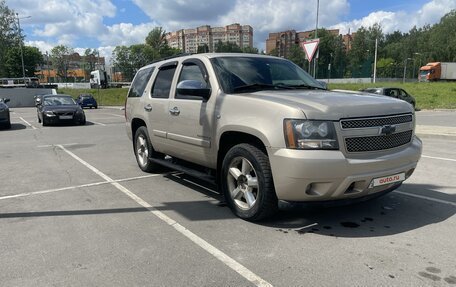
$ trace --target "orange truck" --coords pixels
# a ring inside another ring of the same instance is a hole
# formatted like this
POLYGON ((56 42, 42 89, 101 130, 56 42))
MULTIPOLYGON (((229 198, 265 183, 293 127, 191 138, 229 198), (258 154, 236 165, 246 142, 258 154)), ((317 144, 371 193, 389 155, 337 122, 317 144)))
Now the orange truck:
POLYGON ((431 62, 420 68, 420 71, 418 79, 420 81, 437 81, 441 80, 452 81, 456 80, 456 62, 431 62))

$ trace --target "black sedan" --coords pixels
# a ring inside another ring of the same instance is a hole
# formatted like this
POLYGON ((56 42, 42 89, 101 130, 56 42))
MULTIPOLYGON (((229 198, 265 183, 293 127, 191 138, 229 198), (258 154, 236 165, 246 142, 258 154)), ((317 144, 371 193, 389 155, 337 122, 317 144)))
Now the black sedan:
POLYGON ((45 126, 50 124, 65 123, 74 123, 82 125, 85 125, 86 121, 85 114, 83 110, 74 100, 71 96, 58 94, 59 95, 46 95, 40 96, 41 100, 37 104, 37 110, 38 122, 43 124, 45 126))
POLYGON ((82 108, 86 107, 90 108, 94 108, 97 109, 98 107, 97 101, 95 99, 91 94, 80 94, 76 100, 76 101, 82 108))
POLYGON ((415 108, 416 102, 414 97, 409 94, 404 90, 399 88, 383 87, 379 88, 367 88, 360 91, 370 93, 381 95, 383 95, 400 99, 405 101, 411 104, 415 110, 415 108))
POLYGON ((0 98, 0 126, 7 129, 10 129, 11 127, 10 115, 9 108, 6 104, 8 101, 9 103, 9 99, 4 98, 0 98))

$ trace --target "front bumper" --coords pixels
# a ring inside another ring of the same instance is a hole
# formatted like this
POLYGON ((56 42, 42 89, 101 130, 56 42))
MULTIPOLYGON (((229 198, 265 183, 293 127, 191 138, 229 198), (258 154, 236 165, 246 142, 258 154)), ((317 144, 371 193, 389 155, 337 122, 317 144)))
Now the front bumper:
POLYGON ((43 114, 43 120, 44 120, 48 123, 52 124, 65 123, 78 123, 84 120, 85 116, 84 114, 80 113, 76 113, 72 115, 72 118, 67 119, 63 119, 59 116, 58 115, 52 116, 48 116, 45 114, 43 114))
POLYGON ((378 157, 371 156, 365 159, 349 159, 340 151, 276 149, 268 149, 269 157, 274 180, 275 189, 279 200, 292 201, 325 201, 364 197, 390 189, 399 185, 395 183, 369 188, 369 184, 376 178, 402 173, 408 178, 413 172, 421 155, 422 142, 415 136, 409 146, 378 157))

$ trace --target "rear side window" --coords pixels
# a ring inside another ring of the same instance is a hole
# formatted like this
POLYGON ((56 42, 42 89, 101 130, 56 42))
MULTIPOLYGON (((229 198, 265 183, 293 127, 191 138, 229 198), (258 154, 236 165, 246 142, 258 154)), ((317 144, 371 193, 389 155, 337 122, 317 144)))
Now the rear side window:
POLYGON ((165 67, 161 67, 158 73, 152 90, 152 95, 151 93, 152 98, 169 98, 171 86, 174 75, 176 69, 176 65, 170 65, 165 67))
POLYGON ((150 67, 139 71, 138 72, 132 84, 129 92, 128 97, 141 97, 148 82, 154 70, 154 67, 150 67))

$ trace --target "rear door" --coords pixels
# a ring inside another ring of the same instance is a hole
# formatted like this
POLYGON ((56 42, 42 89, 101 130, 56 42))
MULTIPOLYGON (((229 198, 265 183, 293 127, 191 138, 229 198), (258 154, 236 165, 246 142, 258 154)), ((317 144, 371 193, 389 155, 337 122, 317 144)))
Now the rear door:
POLYGON ((172 62, 168 62, 160 66, 156 72, 152 86, 149 93, 146 98, 148 100, 144 104, 143 108, 146 113, 148 132, 153 145, 156 150, 168 154, 173 151, 172 150, 169 145, 167 140, 167 136, 169 125, 169 120, 168 116, 169 112, 169 108, 170 93, 175 90, 172 89, 174 76, 178 62, 174 61, 172 62))

